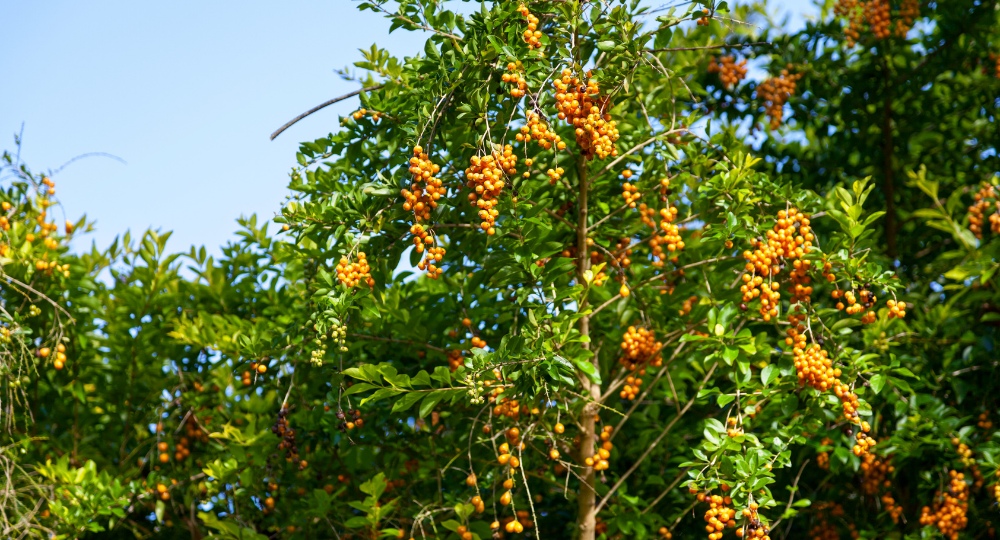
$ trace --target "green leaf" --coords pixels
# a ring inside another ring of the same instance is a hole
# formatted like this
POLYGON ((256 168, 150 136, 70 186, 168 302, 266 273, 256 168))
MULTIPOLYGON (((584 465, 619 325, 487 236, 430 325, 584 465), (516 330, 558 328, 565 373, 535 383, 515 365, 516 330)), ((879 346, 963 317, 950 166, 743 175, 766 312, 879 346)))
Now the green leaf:
POLYGON ((378 387, 374 385, 366 383, 356 383, 349 387, 344 393, 344 395, 352 395, 370 390, 378 387))
POLYGON ((870 386, 874 393, 878 394, 884 386, 886 381, 886 377, 882 374, 876 374, 871 378, 870 382, 870 386))
POLYGON ((397 400, 394 404, 392 410, 393 413, 404 411, 410 408, 411 406, 424 397, 421 392, 409 392, 397 400))
POLYGON ((766 386, 770 385, 779 375, 778 369, 773 364, 769 364, 761 370, 761 377, 762 383, 766 386))
POLYGON ((448 396, 449 391, 445 390, 428 393, 423 399, 418 411, 418 417, 423 418, 432 411, 437 404, 448 396))

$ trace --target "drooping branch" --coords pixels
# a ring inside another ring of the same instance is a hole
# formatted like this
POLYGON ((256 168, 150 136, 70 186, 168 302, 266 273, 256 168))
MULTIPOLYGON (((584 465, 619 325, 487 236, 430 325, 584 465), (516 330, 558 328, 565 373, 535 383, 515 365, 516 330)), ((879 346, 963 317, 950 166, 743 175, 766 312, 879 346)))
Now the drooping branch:
POLYGON ((328 106, 365 92, 374 91, 384 88, 385 84, 373 85, 375 86, 366 87, 332 99, 317 106, 299 115, 287 123, 270 135, 270 140, 273 140, 284 131, 299 121, 312 114, 328 106))

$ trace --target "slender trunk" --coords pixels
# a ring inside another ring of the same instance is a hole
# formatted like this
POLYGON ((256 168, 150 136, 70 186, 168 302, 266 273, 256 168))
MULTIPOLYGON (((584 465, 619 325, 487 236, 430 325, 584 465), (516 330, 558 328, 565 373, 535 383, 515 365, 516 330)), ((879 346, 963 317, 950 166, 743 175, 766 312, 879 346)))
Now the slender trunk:
POLYGON ((885 84, 885 93, 883 115, 883 163, 884 185, 883 189, 886 200, 886 232, 887 252, 890 258, 895 259, 897 251, 896 244, 897 231, 896 214, 894 199, 894 181, 892 165, 892 157, 893 153, 891 103, 889 71, 887 65, 884 70, 885 84))
MULTIPOLYGON (((577 278, 578 283, 586 283, 585 273, 590 269, 590 255, 587 243, 588 209, 588 199, 589 183, 586 157, 581 155, 577 160, 577 169, 579 180, 577 238, 577 255, 579 259, 577 278)), ((594 540, 596 524, 596 494, 593 487, 595 480, 595 473, 593 467, 587 467, 581 476, 582 482, 578 495, 578 522, 581 540, 594 540)), ((581 419, 582 427, 578 456, 582 460, 594 454, 594 445, 596 440, 595 425, 596 408, 586 405, 581 419)), ((595 400, 600 398, 600 387, 590 381, 585 374, 580 373, 579 377, 583 388, 582 394, 591 396, 595 400)), ((579 330, 582 336, 590 336, 590 316, 583 316, 579 321, 579 330)), ((580 301, 578 309, 582 311, 587 307, 586 294, 580 301)), ((596 356, 591 360, 597 369, 598 362, 596 356)), ((590 349, 590 343, 584 342, 582 347, 590 349)))

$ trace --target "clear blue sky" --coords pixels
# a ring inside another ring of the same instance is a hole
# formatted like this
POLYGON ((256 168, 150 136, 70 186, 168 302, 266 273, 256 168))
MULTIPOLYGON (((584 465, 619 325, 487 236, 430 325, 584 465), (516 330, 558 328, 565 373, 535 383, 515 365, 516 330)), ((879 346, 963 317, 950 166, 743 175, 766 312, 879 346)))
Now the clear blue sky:
MULTIPOLYGON (((333 73, 361 59, 358 49, 375 43, 400 56, 421 50, 423 35, 399 31, 387 35, 388 22, 372 12, 358 13, 355 2, 346 0, 224 1, 99 1, 90 3, 42 0, 8 3, 0 11, 5 30, 0 34, 0 59, 5 81, 0 87, 0 148, 13 149, 13 136, 25 124, 22 157, 35 171, 56 169, 71 158, 89 152, 105 152, 121 157, 127 165, 100 156, 75 162, 53 178, 67 217, 74 220, 84 213, 97 221, 97 231, 86 240, 105 246, 117 235, 131 228, 134 236, 149 227, 175 231, 170 248, 185 251, 189 245, 205 245, 212 254, 234 235, 237 217, 254 213, 267 220, 279 210, 298 143, 336 131, 339 117, 358 107, 356 98, 331 106, 292 127, 272 142, 268 134, 304 110, 358 87, 333 73)), ((772 0, 773 9, 798 13, 815 11, 809 0, 772 0)), ((790 26, 801 26, 801 18, 796 16, 790 26)))

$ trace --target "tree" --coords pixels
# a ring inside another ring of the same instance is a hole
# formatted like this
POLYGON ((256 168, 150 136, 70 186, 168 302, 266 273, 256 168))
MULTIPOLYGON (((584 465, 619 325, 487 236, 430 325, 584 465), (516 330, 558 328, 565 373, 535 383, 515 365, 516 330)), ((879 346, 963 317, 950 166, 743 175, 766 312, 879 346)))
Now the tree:
MULTIPOLYGON (((802 481, 830 487, 817 490, 816 497, 840 501, 858 527, 886 497, 897 510, 872 523, 913 535, 928 523, 945 533, 968 528, 969 538, 992 531, 996 450, 993 422, 997 378, 982 375, 996 370, 997 285, 994 278, 998 249, 996 238, 997 132, 995 126, 1000 85, 996 52, 1000 37, 996 2, 841 2, 827 3, 821 20, 790 36, 768 35, 776 46, 769 54, 772 79, 729 90, 710 74, 702 80, 711 87, 706 102, 727 124, 736 125, 772 120, 772 129, 761 131, 760 151, 770 173, 822 194, 834 193, 838 184, 870 176, 878 187, 870 201, 878 214, 869 260, 891 269, 908 287, 904 298, 915 316, 893 329, 872 325, 866 332, 866 341, 888 352, 904 370, 870 381, 882 391, 872 414, 885 420, 877 433, 886 439, 878 473, 863 472, 864 479, 885 475, 887 485, 863 484, 865 497, 849 505, 837 484, 856 473, 856 467, 831 467, 838 480, 804 477, 802 481), (934 519, 949 492, 961 500, 950 505, 957 517, 951 523, 934 519), (768 89, 794 77, 790 92, 776 96, 768 89), (964 482, 949 487, 950 475, 964 474, 964 482), (794 75, 780 73, 791 65, 794 75)), ((842 221, 840 208, 827 209, 829 216, 842 221)))
MULTIPOLYGON (((39 210, 52 202, 48 183, 10 155, 7 168, 20 179, 6 195, 11 226, 4 274, 32 289, 14 314, 4 365, 36 370, 4 379, 4 389, 22 397, 4 416, 14 423, 2 456, 22 473, 7 476, 24 487, 6 518, 5 534, 123 537, 314 538, 658 537, 829 537, 843 527, 855 537, 989 532, 981 489, 996 452, 989 411, 992 378, 944 386, 947 377, 993 369, 991 317, 969 316, 973 305, 920 292, 955 255, 936 252, 936 268, 914 268, 928 238, 899 239, 895 252, 886 247, 890 194, 882 177, 849 159, 866 148, 845 129, 831 133, 804 120, 841 94, 818 84, 831 74, 864 80, 866 61, 853 59, 835 18, 790 37, 744 25, 760 8, 697 4, 682 9, 652 10, 636 3, 484 3, 471 12, 452 11, 449 3, 401 3, 397 11, 377 2, 359 6, 385 15, 391 30, 423 31, 429 36, 421 55, 399 59, 374 46, 363 53, 360 107, 334 134, 302 145, 275 236, 251 217, 217 262, 200 250, 172 256, 159 232, 82 255, 71 255, 39 210), (772 58, 785 72, 755 85, 735 53, 772 58), (744 142, 740 124, 767 116, 772 127, 756 151, 744 142), (39 253, 26 235, 38 228, 58 247, 39 253), (798 148, 780 142, 794 128, 808 137, 798 148), (828 177, 822 171, 846 164, 856 168, 828 177), (980 341, 962 335, 973 324, 980 341)), ((994 244, 967 242, 960 267, 981 284, 961 302, 993 301, 994 244)), ((971 233, 955 215, 964 193, 916 215, 964 243, 971 233)), ((880 1, 839 7, 837 14, 864 23, 883 20, 880 1)), ((913 165, 914 186, 937 197, 933 178, 913 165)), ((977 75, 968 86, 986 96, 995 82, 977 75)), ((7 306, 26 292, 12 285, 1 289, 7 306)), ((942 156, 938 166, 976 170, 974 161, 952 164, 942 156)), ((862 23, 850 43, 870 43, 862 23)), ((985 223, 993 207, 976 206, 985 223)))

